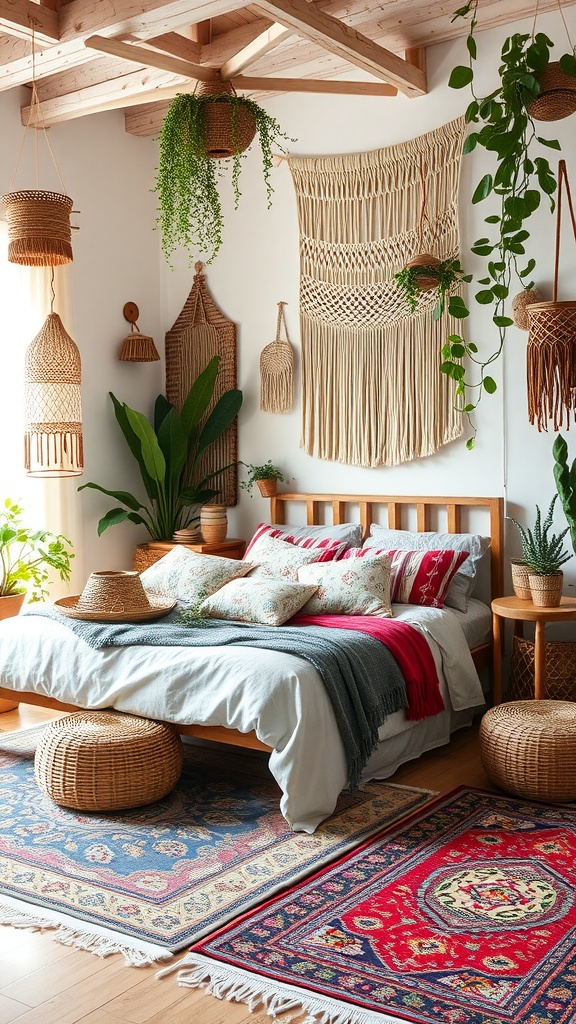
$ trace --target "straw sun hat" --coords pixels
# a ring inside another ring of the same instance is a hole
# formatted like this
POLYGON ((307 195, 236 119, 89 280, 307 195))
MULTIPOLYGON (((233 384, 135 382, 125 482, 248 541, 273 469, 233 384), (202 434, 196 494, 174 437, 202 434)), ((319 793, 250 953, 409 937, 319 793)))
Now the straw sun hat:
POLYGON ((148 596, 141 582, 139 574, 134 571, 102 571, 92 573, 89 578, 81 595, 68 597, 54 601, 54 608, 70 617, 94 621, 115 622, 131 622, 150 621, 164 616, 174 608, 176 602, 167 603, 148 596))

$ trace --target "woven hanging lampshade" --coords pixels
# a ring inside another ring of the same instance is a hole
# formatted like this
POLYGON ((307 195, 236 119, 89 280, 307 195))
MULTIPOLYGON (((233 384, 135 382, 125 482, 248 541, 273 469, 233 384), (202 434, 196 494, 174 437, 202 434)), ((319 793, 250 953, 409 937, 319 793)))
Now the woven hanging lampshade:
POLYGON ((3 196, 8 230, 8 261, 25 266, 57 266, 72 262, 71 229, 70 218, 73 202, 68 196, 54 192, 37 189, 30 189, 9 193, 3 196))
POLYGON ((81 401, 81 364, 79 351, 75 343, 65 330, 58 314, 50 312, 41 330, 28 347, 25 358, 24 389, 25 424, 25 467, 29 477, 60 477, 81 475, 83 468, 83 451, 81 401))

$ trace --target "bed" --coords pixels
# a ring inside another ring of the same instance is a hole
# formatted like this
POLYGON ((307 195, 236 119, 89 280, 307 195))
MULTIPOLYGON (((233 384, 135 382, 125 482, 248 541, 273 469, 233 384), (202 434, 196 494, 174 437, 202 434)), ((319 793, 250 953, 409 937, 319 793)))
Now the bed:
MULTIPOLYGON (((298 655, 230 646, 220 648, 108 647, 95 651, 78 640, 65 623, 26 614, 0 624, 0 696, 59 710, 113 707, 121 711, 170 722, 184 735, 269 751, 269 768, 281 788, 281 811, 293 829, 311 832, 333 811, 338 796, 347 783, 347 769, 337 725, 320 676, 311 663, 298 655)), ((364 778, 386 778, 402 763, 448 741, 453 730, 469 723, 484 699, 477 671, 491 666, 492 646, 488 600, 502 593, 503 500, 496 498, 366 496, 281 493, 271 499, 269 523, 280 525, 303 517, 309 526, 355 520, 360 522, 363 539, 369 536, 371 523, 385 521, 388 530, 414 529, 418 534, 441 529, 452 535, 463 534, 472 526, 491 538, 485 574, 478 596, 470 599, 467 612, 401 604, 392 605, 395 618, 410 623, 425 636, 436 665, 445 711, 420 721, 408 721, 402 710, 389 715, 379 731, 379 743, 364 769, 364 778)))

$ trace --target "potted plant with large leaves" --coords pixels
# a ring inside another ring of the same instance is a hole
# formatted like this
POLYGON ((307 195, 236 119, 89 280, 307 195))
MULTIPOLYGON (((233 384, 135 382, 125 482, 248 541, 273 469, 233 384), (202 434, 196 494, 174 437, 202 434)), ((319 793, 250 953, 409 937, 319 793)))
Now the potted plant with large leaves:
MULTIPOLYGON (((471 252, 486 259, 486 273, 478 282, 480 288, 475 294, 476 302, 493 308, 492 318, 499 341, 488 356, 480 356, 476 345, 459 334, 449 337, 443 349, 441 370, 457 381, 456 394, 460 409, 469 416, 476 408, 484 393, 494 393, 498 385, 489 371, 502 352, 508 328, 515 322, 506 314, 512 280, 517 280, 523 290, 533 289, 530 279, 536 265, 534 258, 526 259, 526 244, 530 237, 528 222, 545 197, 553 211, 557 180, 545 155, 545 149, 560 150, 559 141, 539 135, 535 122, 540 113, 533 106, 546 87, 546 72, 551 65, 552 40, 542 33, 526 34, 515 33, 507 38, 502 46, 498 85, 488 96, 480 97, 474 91, 475 63, 477 59, 476 27, 478 0, 469 1, 454 13, 454 18, 469 18, 468 50, 469 64, 454 67, 448 83, 455 90, 470 87, 472 95, 465 117, 472 128, 465 141, 464 154, 481 147, 492 154, 496 163, 492 171, 483 175, 472 195, 472 205, 497 198, 497 211, 486 216, 485 221, 494 235, 477 238, 471 252), (462 363, 462 357, 467 357, 467 368, 462 363)), ((572 52, 562 56, 558 63, 564 75, 576 85, 576 60, 572 52)), ((448 310, 460 321, 469 315, 469 310, 461 301, 448 310)), ((474 447, 473 435, 466 446, 474 447)))
POLYGON ((26 597, 32 602, 44 601, 48 596, 48 583, 52 573, 56 573, 63 582, 69 581, 71 572, 70 560, 74 557, 70 541, 63 536, 41 529, 34 529, 25 525, 23 519, 24 509, 11 499, 7 497, 0 512, 0 619, 18 614, 26 597))
POLYGON ((155 188, 159 202, 159 224, 161 229, 163 250, 168 261, 175 250, 181 246, 189 252, 191 262, 197 249, 207 255, 206 263, 212 262, 222 245, 223 215, 217 179, 222 176, 221 158, 230 158, 232 162, 232 185, 236 209, 241 195, 239 184, 242 160, 255 134, 261 150, 264 179, 269 208, 273 192, 271 177, 274 147, 282 149, 282 142, 288 140, 277 121, 253 100, 236 94, 230 83, 218 80, 214 83, 203 83, 194 94, 178 94, 171 103, 165 116, 159 138, 159 162, 155 188))
POLYGON ((153 423, 142 413, 121 402, 110 392, 117 421, 131 452, 138 463, 147 502, 124 490, 112 490, 90 481, 78 489, 92 488, 115 499, 120 504, 107 512, 98 523, 99 536, 111 526, 127 521, 144 526, 153 541, 171 541, 174 534, 198 523, 200 507, 218 495, 218 487, 211 484, 230 466, 224 466, 206 475, 201 474, 201 457, 223 433, 239 412, 242 402, 242 392, 237 389, 227 391, 219 398, 211 412, 207 414, 214 395, 220 357, 216 355, 194 382, 179 412, 162 394, 156 398, 153 423))

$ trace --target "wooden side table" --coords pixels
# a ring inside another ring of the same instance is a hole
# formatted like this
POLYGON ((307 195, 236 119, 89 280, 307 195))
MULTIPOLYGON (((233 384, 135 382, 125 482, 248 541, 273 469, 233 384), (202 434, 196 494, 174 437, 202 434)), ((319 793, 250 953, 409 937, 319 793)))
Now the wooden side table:
POLYGON ((513 619, 515 635, 522 635, 522 622, 535 622, 534 663, 534 698, 540 700, 546 698, 546 651, 545 628, 548 623, 564 621, 576 621, 576 598, 562 598, 559 607, 540 607, 527 600, 523 600, 513 595, 492 600, 494 657, 493 662, 494 681, 493 688, 494 705, 502 703, 502 642, 501 619, 513 619))
POLYGON ((153 564, 170 551, 174 547, 186 547, 195 552, 214 555, 236 559, 241 559, 244 553, 246 543, 243 539, 227 538, 222 541, 214 543, 203 542, 187 545, 181 545, 166 541, 152 541, 139 545, 136 549, 134 555, 134 569, 138 572, 142 572, 153 564))

